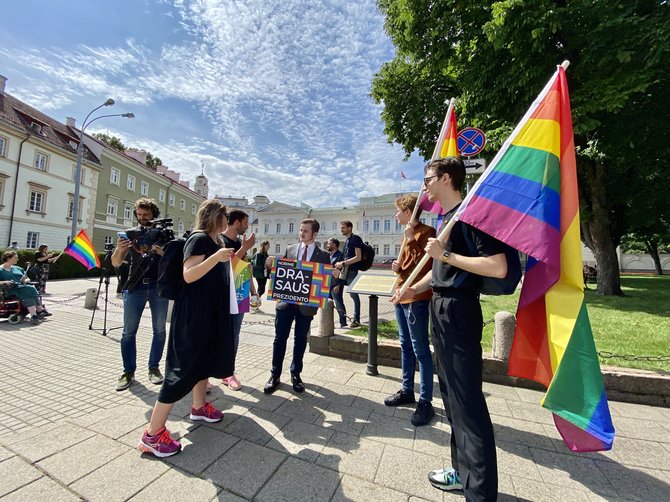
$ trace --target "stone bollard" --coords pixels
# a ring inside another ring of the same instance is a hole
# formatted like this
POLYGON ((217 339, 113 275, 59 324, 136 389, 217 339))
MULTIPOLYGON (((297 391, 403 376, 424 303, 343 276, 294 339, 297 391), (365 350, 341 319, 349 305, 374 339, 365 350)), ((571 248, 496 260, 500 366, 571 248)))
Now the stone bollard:
POLYGON ((319 332, 319 336, 325 337, 329 337, 334 335, 334 310, 333 301, 329 300, 325 308, 320 309, 319 332))
POLYGON ((91 310, 94 310, 96 305, 96 295, 97 289, 95 288, 88 288, 85 293, 85 301, 84 308, 91 310))
POLYGON ((495 314, 494 319, 495 323, 494 330, 493 345, 492 350, 494 358, 506 361, 508 361, 513 339, 515 327, 515 315, 505 311, 500 311, 495 314))

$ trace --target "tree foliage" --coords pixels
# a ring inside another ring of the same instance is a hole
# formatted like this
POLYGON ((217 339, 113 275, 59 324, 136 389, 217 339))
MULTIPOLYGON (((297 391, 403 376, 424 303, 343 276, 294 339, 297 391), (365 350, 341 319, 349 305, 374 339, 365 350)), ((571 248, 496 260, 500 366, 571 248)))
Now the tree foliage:
MULTIPOLYGON (((121 152, 125 152, 128 148, 121 140, 121 139, 115 136, 102 133, 98 133, 93 136, 105 143, 111 147, 121 152)), ((153 155, 149 152, 147 152, 146 160, 145 164, 149 167, 155 168, 156 166, 163 165, 161 159, 153 155)))
POLYGON ((148 151, 146 161, 146 165, 154 168, 160 165, 162 165, 162 162, 160 158, 154 156, 149 152, 148 151))
POLYGON ((465 0, 378 0, 379 9, 385 16, 385 27, 397 50, 393 60, 383 65, 372 81, 372 98, 383 105, 382 117, 389 140, 400 143, 408 156, 416 150, 429 159, 434 147, 449 97, 459 98, 457 113, 460 125, 483 127, 488 136, 486 155, 492 157, 562 60, 571 61, 568 73, 578 162, 583 240, 594 252, 600 268, 599 293, 620 294, 616 247, 631 228, 631 211, 650 189, 668 190, 666 171, 662 168, 670 140, 667 116, 670 58, 670 8, 665 0, 507 0, 492 2, 465 0), (649 186, 653 179, 662 186, 649 186), (630 190, 632 178, 637 190, 630 190))

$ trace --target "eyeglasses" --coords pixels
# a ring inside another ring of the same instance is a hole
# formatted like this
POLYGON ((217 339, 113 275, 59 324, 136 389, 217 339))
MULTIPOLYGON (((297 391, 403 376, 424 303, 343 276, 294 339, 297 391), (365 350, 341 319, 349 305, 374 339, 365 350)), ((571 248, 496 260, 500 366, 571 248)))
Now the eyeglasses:
POLYGON ((438 174, 439 175, 427 176, 429 177, 424 177, 423 181, 423 185, 426 186, 427 186, 432 178, 436 178, 442 176, 438 174))

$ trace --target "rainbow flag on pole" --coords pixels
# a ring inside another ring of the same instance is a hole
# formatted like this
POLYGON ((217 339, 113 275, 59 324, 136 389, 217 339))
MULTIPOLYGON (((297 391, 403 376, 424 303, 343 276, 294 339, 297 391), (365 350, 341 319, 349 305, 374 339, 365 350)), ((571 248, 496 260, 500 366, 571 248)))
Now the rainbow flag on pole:
POLYGON ((71 256, 89 269, 93 268, 100 267, 100 261, 86 232, 82 229, 72 241, 67 246, 63 252, 71 256))
POLYGON ((570 103, 565 70, 560 66, 556 72, 463 202, 456 217, 486 232, 529 255, 528 263, 517 312, 517 323, 509 364, 509 374, 534 380, 545 385, 548 389, 540 404, 553 413, 556 426, 567 446, 574 451, 599 451, 611 449, 615 434, 586 307, 584 302, 577 177, 570 103))
MULTIPOLYGON (((454 100, 452 99, 448 108, 442 128, 432 156, 431 161, 439 158, 450 157, 458 157, 459 153, 457 145, 457 138, 458 134, 456 117, 454 110, 454 100)), ((442 215, 444 211, 438 201, 431 203, 428 199, 427 194, 423 193, 419 207, 425 211, 442 215)))

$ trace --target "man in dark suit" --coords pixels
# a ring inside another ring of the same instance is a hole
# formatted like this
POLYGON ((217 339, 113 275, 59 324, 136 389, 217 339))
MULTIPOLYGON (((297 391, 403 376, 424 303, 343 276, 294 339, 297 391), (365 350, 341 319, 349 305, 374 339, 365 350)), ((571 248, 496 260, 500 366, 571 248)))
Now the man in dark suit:
MULTIPOLYGON (((268 394, 273 393, 280 384, 280 377, 287 344, 293 322, 295 321, 295 336, 293 358, 290 370, 293 389, 297 392, 304 392, 304 386, 300 376, 303 366, 303 358, 307 343, 311 321, 319 308, 292 304, 280 301, 276 304, 275 331, 271 375, 264 388, 264 392, 268 394)), ((300 223, 299 235, 300 243, 288 246, 283 257, 305 261, 330 264, 330 257, 329 253, 318 248, 314 242, 320 227, 319 223, 314 219, 305 219, 300 223)))

